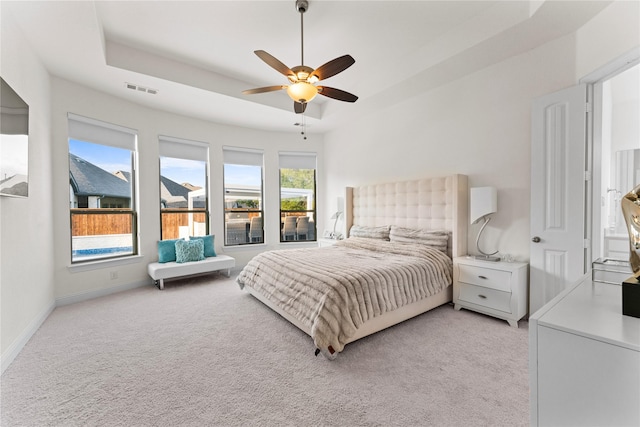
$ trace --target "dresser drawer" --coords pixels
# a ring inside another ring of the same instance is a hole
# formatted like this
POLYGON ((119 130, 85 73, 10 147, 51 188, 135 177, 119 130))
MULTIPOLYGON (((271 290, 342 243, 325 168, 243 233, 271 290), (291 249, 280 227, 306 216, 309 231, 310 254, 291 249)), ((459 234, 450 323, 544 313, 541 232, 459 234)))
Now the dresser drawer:
POLYGON ((507 271, 496 270, 488 268, 459 264, 459 274, 458 281, 475 285, 479 285, 486 288, 490 288, 506 292, 511 292, 511 272, 507 271))
POLYGON ((468 284, 466 283, 459 283, 459 300, 464 301, 485 307, 505 312, 506 313, 511 313, 511 304, 510 306, 511 293, 468 284))

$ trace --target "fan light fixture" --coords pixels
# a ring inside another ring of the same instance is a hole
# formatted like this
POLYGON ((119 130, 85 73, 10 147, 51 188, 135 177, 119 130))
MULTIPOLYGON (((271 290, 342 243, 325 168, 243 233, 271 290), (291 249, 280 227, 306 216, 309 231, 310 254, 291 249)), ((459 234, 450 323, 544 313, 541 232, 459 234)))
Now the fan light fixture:
POLYGON ((318 92, 317 87, 312 84, 305 81, 300 81, 291 85, 287 89, 287 93, 292 100, 299 103, 306 103, 314 99, 318 92))
MULTIPOLYGON (((324 86, 315 86, 316 83, 340 73, 356 62, 350 55, 344 55, 328 62, 316 69, 303 65, 290 68, 268 53, 262 50, 253 51, 257 56, 274 69, 287 77, 291 85, 277 85, 246 90, 241 93, 248 95, 286 89, 289 96, 294 102, 294 111, 298 114, 305 113, 306 104, 315 98, 318 93, 337 100, 354 103, 358 98, 357 96, 342 90, 324 86)), ((301 63, 304 64, 304 36, 303 17, 308 8, 308 0, 296 0, 296 10, 300 13, 301 21, 301 63)))
POLYGON ((486 253, 482 251, 479 245, 480 236, 490 219, 490 215, 497 212, 497 190, 493 187, 478 187, 470 189, 470 221, 472 225, 482 220, 485 220, 479 231, 476 241, 476 246, 478 251, 481 255, 474 256, 476 259, 488 261, 500 261, 499 257, 492 256, 498 253, 498 251, 491 253, 486 253))

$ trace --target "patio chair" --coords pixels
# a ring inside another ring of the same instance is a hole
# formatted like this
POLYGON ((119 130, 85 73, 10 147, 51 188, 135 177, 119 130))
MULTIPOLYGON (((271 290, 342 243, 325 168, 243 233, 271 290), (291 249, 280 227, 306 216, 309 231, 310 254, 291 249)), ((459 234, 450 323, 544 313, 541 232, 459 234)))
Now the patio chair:
POLYGON ((252 217, 250 222, 250 226, 249 237, 251 242, 263 242, 263 224, 262 217, 252 217))
POLYGON ((309 217, 305 216, 303 217, 299 217, 297 221, 296 230, 297 240, 309 240, 309 217))
POLYGON ((291 240, 296 240, 296 226, 297 218, 294 216, 286 216, 284 222, 283 231, 282 233, 284 241, 291 240))

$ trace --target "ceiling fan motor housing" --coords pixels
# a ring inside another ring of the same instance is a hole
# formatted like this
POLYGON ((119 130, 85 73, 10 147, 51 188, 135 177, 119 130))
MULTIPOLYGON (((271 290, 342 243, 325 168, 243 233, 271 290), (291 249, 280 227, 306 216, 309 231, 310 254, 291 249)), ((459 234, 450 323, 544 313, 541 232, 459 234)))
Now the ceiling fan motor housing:
POLYGON ((308 1, 306 0, 296 0, 296 10, 301 13, 303 13, 307 11, 308 9, 308 1))

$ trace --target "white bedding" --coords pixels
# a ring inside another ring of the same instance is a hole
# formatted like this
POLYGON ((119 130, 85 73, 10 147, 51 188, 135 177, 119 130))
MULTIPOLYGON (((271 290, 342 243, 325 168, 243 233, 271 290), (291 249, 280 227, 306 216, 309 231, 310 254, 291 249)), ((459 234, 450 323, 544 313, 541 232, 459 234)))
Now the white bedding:
POLYGON ((248 286, 282 310, 297 319, 310 330, 315 345, 327 357, 334 358, 363 323, 372 318, 440 292, 452 283, 452 260, 442 252, 420 244, 400 243, 371 239, 351 237, 331 247, 277 250, 262 253, 253 258, 236 278, 241 288, 248 286))

